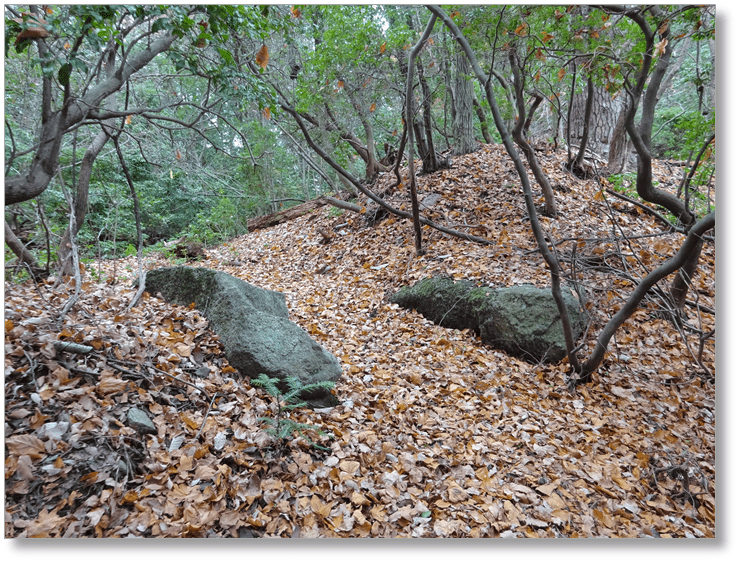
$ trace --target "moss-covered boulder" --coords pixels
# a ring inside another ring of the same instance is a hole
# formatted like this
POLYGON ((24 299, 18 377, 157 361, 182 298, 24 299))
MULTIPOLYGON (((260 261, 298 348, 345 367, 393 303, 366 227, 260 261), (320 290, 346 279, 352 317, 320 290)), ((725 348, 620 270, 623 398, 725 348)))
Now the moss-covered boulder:
MULTIPOLYGON (((326 381, 337 381, 341 374, 341 368, 337 359, 315 341, 301 328, 289 320, 289 314, 283 294, 254 286, 228 274, 209 269, 180 266, 149 271, 146 276, 146 290, 152 295, 160 294, 168 302, 188 307, 192 302, 209 320, 213 331, 219 335, 230 364, 242 374, 250 377, 256 377, 261 373, 284 381, 289 376, 295 377, 304 385, 326 381)), ((328 391, 319 391, 304 398, 314 407, 334 405, 338 402, 328 391)))
MULTIPOLYGON (((529 284, 505 288, 479 287, 468 281, 454 282, 451 278, 434 277, 424 279, 410 287, 404 287, 389 300, 407 309, 414 309, 433 322, 446 327, 460 329, 471 329, 480 336, 483 343, 534 363, 544 362, 557 362, 566 356, 563 331, 558 309, 549 289, 541 289, 529 284)), ((587 315, 580 310, 578 299, 568 290, 562 290, 575 338, 580 336, 587 325, 587 315)))

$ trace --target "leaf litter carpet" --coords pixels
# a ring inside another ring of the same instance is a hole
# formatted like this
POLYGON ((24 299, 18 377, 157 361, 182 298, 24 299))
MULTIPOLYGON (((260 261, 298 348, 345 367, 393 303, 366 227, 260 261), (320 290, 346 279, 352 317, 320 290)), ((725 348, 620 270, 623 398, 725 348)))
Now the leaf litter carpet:
MULTIPOLYGON (((475 334, 437 327, 418 314, 387 303, 389 294, 428 275, 446 275, 499 287, 523 283, 549 286, 549 274, 537 252, 514 171, 498 148, 490 146, 454 161, 454 168, 419 178, 419 198, 428 202, 421 211, 435 221, 496 241, 487 247, 424 228, 425 256, 415 257, 412 224, 390 218, 371 228, 360 215, 324 207, 288 223, 248 234, 207 251, 208 260, 189 264, 222 270, 256 285, 284 293, 293 320, 340 359, 344 373, 334 389, 341 404, 333 409, 293 411, 294 420, 319 425, 328 435, 314 439, 330 451, 316 450, 300 437, 286 443, 281 455, 257 418, 274 414, 273 400, 229 367, 217 338, 196 309, 169 305, 147 293, 129 313, 124 310, 134 295, 135 258, 89 264, 78 303, 62 321, 58 314, 74 291, 73 284, 5 284, 5 537, 713 537, 715 532, 714 339, 707 339, 697 362, 699 335, 713 328, 715 317, 689 306, 683 332, 659 314, 659 299, 653 297, 619 330, 593 383, 567 391, 567 365, 532 365, 481 345, 475 334), (141 435, 125 422, 130 408, 144 409, 156 427, 156 435, 141 435), (53 345, 58 339, 94 347, 88 356, 58 352, 53 345)), ((595 336, 643 274, 674 252, 683 239, 639 208, 602 193, 597 180, 580 181, 562 172, 562 155, 539 154, 556 190, 559 216, 541 220, 568 273, 573 268, 587 295, 592 322, 581 358, 589 351, 595 336)), ((714 245, 707 243, 690 297, 705 307, 714 307, 714 245)), ((679 171, 662 166, 655 175, 667 189, 679 182, 679 171)), ((173 265, 160 255, 149 255, 146 268, 173 265)), ((393 204, 411 209, 402 191, 387 196, 393 204)))

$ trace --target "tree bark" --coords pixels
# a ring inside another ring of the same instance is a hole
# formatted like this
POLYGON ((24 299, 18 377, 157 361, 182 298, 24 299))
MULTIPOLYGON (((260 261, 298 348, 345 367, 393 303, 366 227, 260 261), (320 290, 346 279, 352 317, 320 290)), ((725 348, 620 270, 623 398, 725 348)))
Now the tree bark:
POLYGON ((455 107, 453 125, 454 149, 453 154, 459 156, 474 152, 477 148, 474 135, 473 112, 474 88, 469 76, 469 64, 464 53, 458 53, 456 57, 454 88, 455 93, 454 100, 455 107))
POLYGON ((625 127, 627 107, 625 97, 621 104, 621 106, 611 138, 609 146, 608 161, 605 172, 608 175, 623 173, 628 157, 628 141, 625 127))

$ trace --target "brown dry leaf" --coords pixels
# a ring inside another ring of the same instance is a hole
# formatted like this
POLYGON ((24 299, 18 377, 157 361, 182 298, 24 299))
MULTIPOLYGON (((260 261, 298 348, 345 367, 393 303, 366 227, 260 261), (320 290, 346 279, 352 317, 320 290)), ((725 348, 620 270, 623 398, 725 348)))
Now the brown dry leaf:
POLYGON ((256 56, 256 64, 262 68, 262 69, 266 69, 269 61, 269 53, 267 45, 263 45, 258 52, 256 56))
POLYGON ((44 443, 34 435, 13 435, 5 439, 5 446, 7 447, 10 454, 16 456, 27 455, 33 459, 38 459, 45 455, 45 450, 44 443))

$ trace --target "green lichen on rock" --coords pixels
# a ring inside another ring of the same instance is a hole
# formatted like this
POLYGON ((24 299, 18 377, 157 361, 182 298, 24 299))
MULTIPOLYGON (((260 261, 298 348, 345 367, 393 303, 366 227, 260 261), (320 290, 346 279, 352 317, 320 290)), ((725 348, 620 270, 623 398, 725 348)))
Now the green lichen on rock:
MULTIPOLYGON (((455 281, 449 278, 434 277, 424 279, 410 287, 404 287, 389 300, 409 309, 414 309, 433 322, 448 328, 471 329, 480 336, 483 343, 533 362, 559 362, 566 354, 562 325, 559 312, 550 290, 527 285, 496 289, 484 286, 476 286, 470 281, 455 281)), ((580 310, 578 299, 570 292, 564 289, 563 294, 574 335, 579 337, 587 324, 587 316, 580 310)))
MULTIPOLYGON (((262 373, 283 381, 293 376, 305 386, 326 381, 336 382, 342 373, 338 360, 289 319, 289 314, 283 294, 254 286, 228 274, 209 269, 181 266, 156 270, 146 273, 146 290, 153 295, 161 294, 168 302, 185 306, 192 304, 209 319, 213 331, 219 335, 230 364, 245 376, 255 377, 262 373)), ((309 396, 302 396, 313 406, 328 406, 337 404, 335 397, 327 391, 319 390, 309 396)))
POLYGON ((465 329, 474 327, 475 321, 470 315, 464 304, 470 290, 474 289, 474 284, 466 281, 455 282, 450 278, 436 277, 421 280, 412 287, 406 287, 391 297, 390 301, 409 309, 423 310, 423 315, 435 323, 448 328, 465 329))

